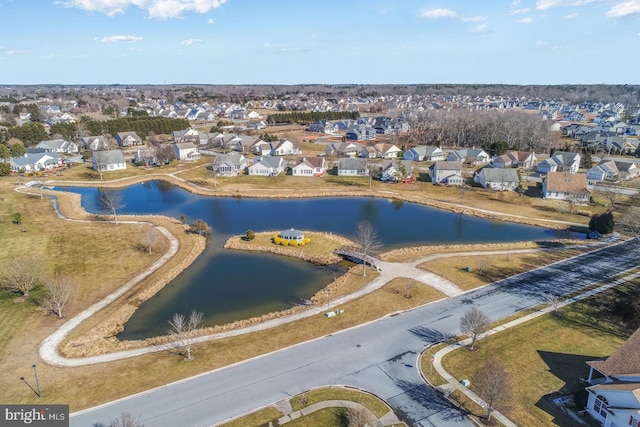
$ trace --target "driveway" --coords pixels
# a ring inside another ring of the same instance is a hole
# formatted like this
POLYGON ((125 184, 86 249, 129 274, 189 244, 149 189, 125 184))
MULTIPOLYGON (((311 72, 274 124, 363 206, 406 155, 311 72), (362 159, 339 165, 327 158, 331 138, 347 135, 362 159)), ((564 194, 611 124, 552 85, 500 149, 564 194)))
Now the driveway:
MULTIPOLYGON (((634 239, 507 279, 482 288, 409 311, 204 374, 71 415, 70 426, 90 426, 98 422, 108 423, 123 412, 129 412, 145 424, 160 427, 214 425, 312 388, 329 385, 349 385, 369 390, 390 403, 400 418, 413 426, 442 426, 471 425, 464 415, 450 405, 424 383, 417 369, 418 356, 425 346, 440 342, 459 333, 459 319, 470 306, 484 310, 492 320, 498 320, 541 303, 547 293, 562 295, 580 290, 592 284, 610 281, 619 274, 637 267, 640 254, 640 243, 634 239)), ((317 321, 332 321, 325 317, 317 321)), ((135 371, 130 376, 135 382, 135 371)))

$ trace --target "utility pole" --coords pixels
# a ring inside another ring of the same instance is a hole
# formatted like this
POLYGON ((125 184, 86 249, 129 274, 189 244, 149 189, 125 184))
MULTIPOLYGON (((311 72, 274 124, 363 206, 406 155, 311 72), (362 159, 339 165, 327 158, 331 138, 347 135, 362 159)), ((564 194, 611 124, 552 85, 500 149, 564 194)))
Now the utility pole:
POLYGON ((38 398, 41 398, 41 393, 38 378, 35 364, 33 364, 32 367, 34 371, 34 373, 36 384, 37 394, 38 398))

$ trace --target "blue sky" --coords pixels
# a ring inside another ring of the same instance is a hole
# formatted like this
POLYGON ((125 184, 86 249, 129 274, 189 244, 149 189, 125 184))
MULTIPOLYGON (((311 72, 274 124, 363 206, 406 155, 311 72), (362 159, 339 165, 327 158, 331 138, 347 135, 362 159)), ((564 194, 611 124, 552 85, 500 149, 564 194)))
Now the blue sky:
POLYGON ((0 0, 0 84, 263 84, 421 84, 450 83, 465 84, 640 84, 640 0, 321 0, 0 0))

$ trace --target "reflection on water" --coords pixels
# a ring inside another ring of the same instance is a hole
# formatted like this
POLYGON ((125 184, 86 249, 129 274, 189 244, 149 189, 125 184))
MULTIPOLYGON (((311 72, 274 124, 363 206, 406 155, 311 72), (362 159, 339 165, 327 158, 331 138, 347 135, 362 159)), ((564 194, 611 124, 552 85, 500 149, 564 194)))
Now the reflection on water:
MULTIPOLYGON (((221 246, 232 235, 244 234, 249 228, 258 232, 281 230, 291 228, 330 232, 348 236, 352 235, 358 222, 367 220, 373 223, 386 249, 429 244, 548 240, 556 237, 556 231, 541 228, 476 218, 430 208, 417 204, 386 199, 362 198, 262 199, 210 197, 195 195, 163 181, 150 181, 121 190, 126 202, 121 214, 161 214, 177 218, 184 214, 189 222, 202 218, 212 227, 212 234, 209 246, 196 262, 182 273, 169 285, 141 306, 126 325, 121 337, 127 339, 142 338, 166 332, 168 319, 175 313, 187 314, 193 309, 205 312, 205 325, 221 324, 288 308, 292 302, 308 298, 333 280, 335 273, 329 269, 312 265, 302 261, 274 255, 227 251, 221 246)), ((65 190, 81 194, 83 207, 89 212, 100 213, 98 191, 94 188, 65 188, 65 190)))

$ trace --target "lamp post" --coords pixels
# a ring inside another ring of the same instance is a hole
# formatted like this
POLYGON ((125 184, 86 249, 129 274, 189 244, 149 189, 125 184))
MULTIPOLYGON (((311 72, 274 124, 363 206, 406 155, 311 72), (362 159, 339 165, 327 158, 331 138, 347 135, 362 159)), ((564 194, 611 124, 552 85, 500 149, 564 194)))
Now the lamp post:
POLYGON ((32 366, 34 373, 36 384, 37 394, 38 398, 41 398, 41 393, 40 389, 39 384, 37 373, 36 366, 34 363, 32 366))

